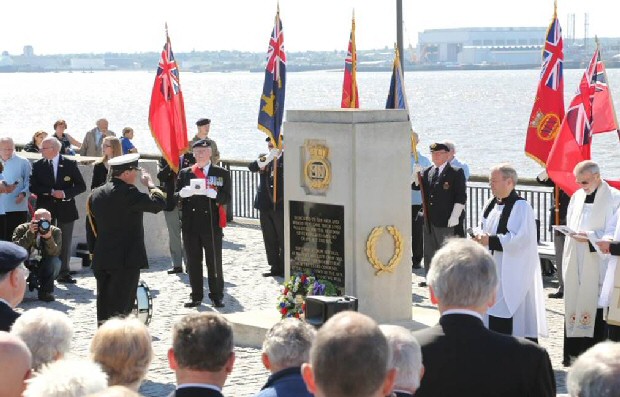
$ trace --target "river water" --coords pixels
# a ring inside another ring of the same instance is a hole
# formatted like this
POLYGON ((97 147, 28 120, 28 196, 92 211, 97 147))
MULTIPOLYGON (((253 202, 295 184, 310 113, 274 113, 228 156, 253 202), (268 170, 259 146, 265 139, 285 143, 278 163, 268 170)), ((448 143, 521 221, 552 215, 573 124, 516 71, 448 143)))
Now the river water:
MULTIPOLYGON (((468 163, 473 173, 486 174, 490 166, 503 160, 515 164, 521 176, 534 177, 541 168, 524 154, 525 133, 535 94, 539 70, 527 70, 479 71, 431 71, 406 73, 406 85, 409 105, 415 130, 420 134, 422 152, 428 155, 428 144, 437 140, 450 139, 456 142, 458 157, 468 163)), ((109 119, 111 129, 118 133, 126 126, 132 126, 136 132, 134 142, 139 151, 155 153, 157 149, 148 127, 148 109, 155 72, 135 71, 116 71, 112 72, 15 73, 0 74, 0 135, 9 135, 17 142, 27 142, 36 130, 42 129, 51 132, 54 121, 63 117, 69 125, 67 132, 80 141, 97 119, 103 117, 109 119)), ((251 159, 264 149, 264 134, 256 129, 259 98, 262 91, 263 74, 246 72, 220 73, 182 73, 181 79, 190 136, 195 132, 194 121, 201 117, 212 118, 211 134, 225 159, 251 159)), ((340 107, 342 71, 314 71, 287 74, 286 109, 330 109, 340 107)), ((390 78, 390 72, 358 73, 360 105, 364 109, 384 109, 390 78)), ((620 162, 616 161, 620 147, 615 133, 594 136, 592 157, 603 165, 604 177, 620 178, 620 162)), ((565 70, 566 106, 571 102, 583 70, 565 70)), ((620 101, 620 69, 609 69, 608 75, 612 92, 616 93, 616 110, 620 101)))

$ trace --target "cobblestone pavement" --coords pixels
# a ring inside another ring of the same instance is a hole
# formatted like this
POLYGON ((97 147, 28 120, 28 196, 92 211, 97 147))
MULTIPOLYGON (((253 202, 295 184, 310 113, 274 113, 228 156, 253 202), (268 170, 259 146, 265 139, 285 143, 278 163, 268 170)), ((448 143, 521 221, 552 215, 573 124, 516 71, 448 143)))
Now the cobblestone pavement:
MULTIPOLYGON (((223 268, 225 276, 225 307, 221 309, 213 308, 207 298, 199 309, 184 309, 183 302, 189 298, 189 282, 187 274, 169 275, 164 271, 171 266, 169 258, 152 259, 148 270, 142 272, 141 278, 147 283, 153 296, 154 314, 149 329, 153 339, 154 357, 147 378, 139 391, 146 396, 167 396, 174 388, 175 378, 168 366, 167 351, 171 345, 171 328, 175 321, 184 315, 196 311, 218 311, 224 313, 274 308, 281 278, 262 278, 261 273, 268 270, 259 226, 256 222, 248 221, 232 222, 225 230, 223 249, 223 268)), ((72 345, 73 355, 87 358, 91 339, 96 329, 95 280, 90 268, 85 268, 75 276, 78 281, 75 285, 57 284, 55 292, 57 301, 45 304, 36 300, 36 292, 28 292, 20 308, 25 310, 42 305, 68 313, 74 324, 75 333, 72 345)), ((250 396, 260 390, 268 375, 260 361, 260 350, 248 347, 236 347, 236 363, 224 389, 224 394, 228 396, 250 396)), ((547 348, 552 359, 558 385, 558 393, 565 392, 565 370, 562 366, 562 335, 563 301, 547 299, 547 314, 550 336, 540 342, 547 348)), ((431 307, 427 289, 418 287, 417 283, 422 280, 422 270, 416 270, 412 276, 412 301, 414 306, 431 307)), ((556 286, 556 281, 545 277, 545 293, 553 291, 556 286)))

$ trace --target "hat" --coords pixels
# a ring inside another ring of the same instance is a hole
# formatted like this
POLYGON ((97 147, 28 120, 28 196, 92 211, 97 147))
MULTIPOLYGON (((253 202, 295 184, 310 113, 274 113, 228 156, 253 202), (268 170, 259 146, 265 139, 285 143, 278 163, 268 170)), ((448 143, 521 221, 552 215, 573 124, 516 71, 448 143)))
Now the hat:
POLYGON ((211 123, 211 120, 207 118, 200 118, 196 123, 197 126, 201 126, 208 125, 211 123))
POLYGON ((192 144, 192 149, 198 147, 211 147, 211 141, 209 140, 203 139, 197 141, 192 144))
POLYGON ((437 142, 430 145, 430 150, 431 152, 440 151, 445 151, 449 152, 450 151, 448 147, 448 146, 443 143, 442 143, 437 142))
POLYGON ((17 267, 22 263, 28 258, 28 253, 25 249, 18 245, 10 242, 4 241, 0 241, 0 273, 7 273, 11 271, 17 267))
POLYGON ((108 163, 113 170, 124 171, 124 170, 139 169, 138 162, 140 155, 136 153, 128 154, 115 157, 109 160, 108 163))

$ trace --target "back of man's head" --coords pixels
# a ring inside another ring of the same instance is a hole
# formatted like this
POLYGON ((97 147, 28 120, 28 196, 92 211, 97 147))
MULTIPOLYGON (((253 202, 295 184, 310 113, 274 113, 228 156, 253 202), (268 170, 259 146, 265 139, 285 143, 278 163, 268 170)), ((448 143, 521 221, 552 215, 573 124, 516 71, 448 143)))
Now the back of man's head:
POLYGON ((29 350, 25 343, 16 336, 0 330, 0 390, 3 390, 0 394, 4 397, 20 397, 25 387, 25 381, 30 377, 31 371, 31 355, 29 350))
POLYGON ((396 379, 394 385, 394 390, 405 391, 413 395, 420 384, 423 372, 422 356, 421 347, 410 331, 403 327, 394 325, 381 325, 380 328, 387 340, 392 353, 391 367, 397 369, 396 379))
POLYGON ((498 283, 498 278, 495 263, 487 249, 472 240, 462 239, 451 239, 440 249, 436 252, 432 260, 427 279, 434 296, 437 300, 440 308, 452 307, 469 308, 473 309, 483 307, 493 300, 498 283))
POLYGON ((107 376, 99 366, 91 361, 80 359, 62 359, 43 366, 36 376, 29 380, 27 388, 24 393, 24 397, 79 397, 84 396, 104 390, 108 387, 108 380, 107 376))
POLYGON ((347 311, 338 313, 327 321, 318 332, 310 352, 310 367, 304 364, 302 372, 310 391, 317 396, 342 397, 386 396, 391 390, 395 373, 390 367, 391 355, 387 340, 374 320, 360 313, 347 311))
MULTIPOLYGON (((299 367, 305 362, 309 361, 309 354, 311 346, 316 334, 316 330, 311 326, 305 322, 294 318, 286 318, 273 326, 267 333, 263 345, 263 355, 266 355, 269 363, 269 369, 272 373, 286 368, 295 367, 299 367)), ((265 363, 265 356, 262 361, 265 363)))
POLYGON ((232 327, 224 317, 216 313, 196 313, 185 316, 173 326, 173 350, 175 359, 180 369, 188 369, 196 371, 218 372, 222 370, 233 353, 234 344, 232 327))
POLYGON ((594 346, 581 355, 573 364, 568 372, 567 383, 568 393, 573 397, 612 397, 617 396, 620 391, 620 343, 608 342, 603 342, 594 346))

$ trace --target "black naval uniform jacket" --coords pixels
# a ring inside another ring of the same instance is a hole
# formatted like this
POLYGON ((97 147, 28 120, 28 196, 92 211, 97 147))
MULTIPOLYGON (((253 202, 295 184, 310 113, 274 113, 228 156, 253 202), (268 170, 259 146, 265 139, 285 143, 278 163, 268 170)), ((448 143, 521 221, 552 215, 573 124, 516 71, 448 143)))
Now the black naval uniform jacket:
MULTIPOLYGON (((260 211, 273 209, 273 191, 274 181, 273 172, 274 166, 272 161, 265 166, 264 170, 260 170, 257 160, 248 165, 248 169, 252 172, 259 172, 259 185, 254 202, 254 208, 260 211)), ((283 155, 278 158, 277 171, 276 210, 283 210, 284 172, 283 166, 284 160, 284 156, 283 155)))
POLYGON ((128 184, 117 178, 113 178, 109 182, 94 190, 88 200, 88 204, 97 235, 95 235, 91 227, 87 227, 87 237, 89 249, 93 254, 93 269, 108 270, 116 270, 132 268, 148 268, 147 255, 144 242, 143 212, 159 213, 165 207, 165 198, 159 189, 151 189, 150 194, 140 192, 136 186, 128 184))
POLYGON ((219 223, 220 219, 220 212, 217 204, 225 205, 231 199, 231 192, 230 175, 228 171, 221 167, 212 164, 209 166, 207 178, 212 177, 215 182, 215 188, 217 191, 216 199, 196 195, 184 198, 178 197, 178 192, 184 187, 190 185, 191 179, 198 179, 190 167, 182 169, 179 174, 176 188, 177 196, 181 204, 181 213, 182 231, 185 233, 204 233, 211 234, 212 230, 220 229, 219 223))
MULTIPOLYGON (((422 178, 422 182, 424 190, 423 201, 425 208, 429 212, 424 219, 430 219, 431 224, 436 227, 447 227, 448 221, 450 217, 455 203, 459 203, 465 205, 467 199, 466 186, 466 181, 464 171, 460 168, 451 167, 450 163, 446 163, 444 169, 439 175, 435 184, 431 186, 431 173, 434 167, 430 166, 423 171, 422 178)), ((420 186, 412 185, 412 189, 416 190, 420 190, 420 186)))
POLYGON ((0 331, 9 332, 11 327, 20 315, 18 312, 17 312, 4 301, 0 301, 0 331))
POLYGON ((50 211, 53 219, 63 223, 68 223, 76 220, 79 216, 74 197, 82 193, 86 190, 86 185, 77 165, 77 162, 60 155, 57 170, 57 175, 55 179, 51 168, 48 164, 48 160, 44 159, 37 160, 33 165, 30 181, 30 192, 37 195, 36 208, 44 208, 50 211), (51 194, 51 190, 60 190, 64 191, 65 199, 56 199, 51 194))

